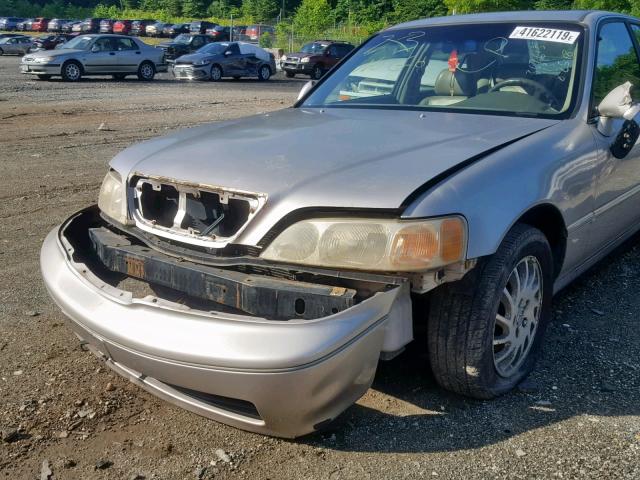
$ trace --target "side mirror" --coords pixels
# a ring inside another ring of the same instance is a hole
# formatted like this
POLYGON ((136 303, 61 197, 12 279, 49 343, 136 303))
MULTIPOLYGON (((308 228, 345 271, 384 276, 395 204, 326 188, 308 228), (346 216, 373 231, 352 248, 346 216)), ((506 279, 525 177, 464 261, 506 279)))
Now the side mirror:
POLYGON ((93 47, 92 45, 91 51, 92 53, 96 53, 100 51, 99 47, 95 45, 93 47))
POLYGON ((228 56, 232 55, 232 51, 228 50, 224 52, 224 56, 228 56))
POLYGON ((631 92, 633 85, 629 82, 615 88, 606 96, 598 106, 599 119, 597 127, 599 132, 603 135, 608 137, 617 134, 610 147, 610 151, 616 158, 621 159, 627 156, 630 151, 632 150, 640 136, 640 127, 636 121, 636 118, 640 112, 640 103, 633 103, 631 92), (615 120, 624 120, 621 129, 616 133, 616 126, 621 124, 615 120))
POLYGON ((297 98, 298 101, 305 97, 308 92, 312 89, 316 82, 313 80, 309 80, 311 81, 306 82, 300 91, 297 98))

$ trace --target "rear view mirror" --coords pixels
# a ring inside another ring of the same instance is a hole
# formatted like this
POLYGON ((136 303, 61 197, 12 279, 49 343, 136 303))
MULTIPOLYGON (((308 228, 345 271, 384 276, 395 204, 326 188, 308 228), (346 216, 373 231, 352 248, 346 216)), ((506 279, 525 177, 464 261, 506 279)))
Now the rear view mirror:
POLYGON ((305 97, 308 92, 312 89, 316 82, 313 80, 309 80, 311 81, 306 82, 300 91, 297 98, 298 101, 305 97))

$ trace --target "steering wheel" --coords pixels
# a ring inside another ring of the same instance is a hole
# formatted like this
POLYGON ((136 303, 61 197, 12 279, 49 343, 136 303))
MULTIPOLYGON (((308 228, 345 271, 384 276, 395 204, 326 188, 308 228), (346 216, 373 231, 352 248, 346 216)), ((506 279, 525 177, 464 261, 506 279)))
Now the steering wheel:
POLYGON ((488 92, 495 92, 505 87, 518 86, 525 88, 530 87, 533 91, 532 95, 543 103, 545 98, 551 107, 557 110, 561 107, 561 104, 552 92, 544 85, 534 80, 523 78, 515 77, 504 80, 498 83, 491 88, 488 92))

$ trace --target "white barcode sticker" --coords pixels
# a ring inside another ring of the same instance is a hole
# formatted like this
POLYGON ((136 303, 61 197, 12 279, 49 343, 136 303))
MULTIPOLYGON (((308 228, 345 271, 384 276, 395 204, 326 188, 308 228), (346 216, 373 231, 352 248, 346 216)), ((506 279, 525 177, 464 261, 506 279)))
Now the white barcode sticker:
POLYGON ((517 26, 510 35, 509 38, 516 39, 536 40, 570 44, 574 44, 580 35, 580 32, 567 30, 524 26, 517 26))

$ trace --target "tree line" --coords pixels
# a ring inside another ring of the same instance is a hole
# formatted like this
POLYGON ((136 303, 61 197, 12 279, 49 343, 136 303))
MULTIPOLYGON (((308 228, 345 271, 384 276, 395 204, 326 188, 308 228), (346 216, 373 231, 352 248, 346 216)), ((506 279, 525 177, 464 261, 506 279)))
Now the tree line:
POLYGON ((459 13, 513 10, 596 9, 615 11, 640 16, 640 0, 0 0, 0 16, 79 18, 92 16, 114 18, 155 18, 160 20, 177 22, 203 18, 208 18, 227 25, 233 17, 236 23, 279 23, 281 32, 292 31, 301 36, 319 35, 338 27, 344 29, 357 29, 359 35, 368 35, 388 25, 408 20, 459 13))

